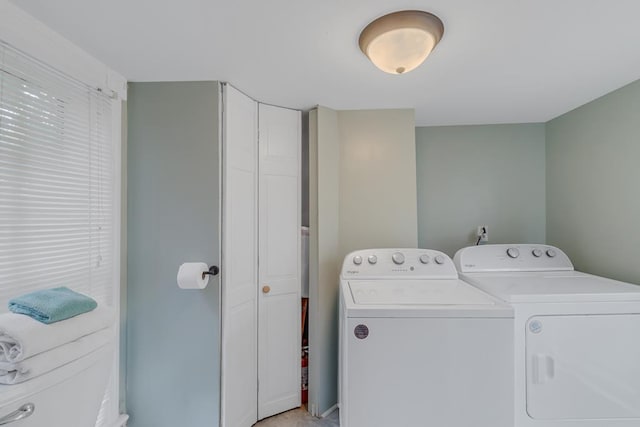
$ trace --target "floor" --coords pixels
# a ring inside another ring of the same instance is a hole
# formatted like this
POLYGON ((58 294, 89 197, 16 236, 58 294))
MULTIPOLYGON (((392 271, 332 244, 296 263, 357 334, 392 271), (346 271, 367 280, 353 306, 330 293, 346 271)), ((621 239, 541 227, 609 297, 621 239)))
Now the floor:
POLYGON ((301 408, 297 408, 263 420, 254 425, 254 427, 339 427, 339 413, 337 409, 328 416, 322 419, 311 416, 307 411, 301 408))

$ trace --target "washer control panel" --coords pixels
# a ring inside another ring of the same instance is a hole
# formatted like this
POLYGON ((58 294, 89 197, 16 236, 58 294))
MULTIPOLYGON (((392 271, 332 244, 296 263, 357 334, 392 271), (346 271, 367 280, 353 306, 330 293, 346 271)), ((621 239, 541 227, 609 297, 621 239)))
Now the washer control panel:
POLYGON ((439 251, 426 249, 408 248, 397 249, 385 248, 383 249, 368 249, 352 252, 345 257, 341 274, 342 278, 356 279, 389 278, 430 279, 457 279, 458 275, 453 262, 449 256, 439 251))
POLYGON ((461 249, 454 255, 454 262, 458 271, 463 273, 480 272, 523 271, 570 271, 574 269, 573 265, 567 255, 561 250, 553 246, 538 244, 515 244, 501 245, 489 245, 473 246, 461 249))

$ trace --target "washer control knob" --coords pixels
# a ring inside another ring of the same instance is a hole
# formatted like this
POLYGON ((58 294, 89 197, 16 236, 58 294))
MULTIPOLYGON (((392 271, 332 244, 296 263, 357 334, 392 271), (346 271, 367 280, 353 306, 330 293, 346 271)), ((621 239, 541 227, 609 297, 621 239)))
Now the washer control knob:
POLYGON ((353 257, 353 262, 355 265, 359 265, 362 264, 362 257, 357 255, 353 257))
POLYGON ((445 257, 441 255, 438 255, 434 257, 434 259, 435 263, 440 265, 444 264, 445 260, 445 257))
POLYGON ((512 247, 507 249, 507 255, 511 258, 515 258, 519 257, 520 254, 518 249, 514 247, 512 247))
POLYGON ((373 265, 377 263, 377 256, 375 255, 370 255, 368 258, 368 262, 373 265))
POLYGON ((548 249, 546 252, 547 256, 552 258, 556 256, 556 251, 553 249, 548 249))
POLYGON ((532 252, 533 256, 537 258, 541 256, 542 256, 543 253, 541 249, 535 248, 537 249, 533 249, 532 252))
POLYGON ((425 254, 424 254, 420 256, 419 259, 422 264, 428 264, 430 260, 430 259, 429 255, 425 254))
POLYGON ((392 259, 395 264, 400 265, 404 263, 405 262, 405 258, 403 254, 399 252, 395 252, 392 256, 392 259))

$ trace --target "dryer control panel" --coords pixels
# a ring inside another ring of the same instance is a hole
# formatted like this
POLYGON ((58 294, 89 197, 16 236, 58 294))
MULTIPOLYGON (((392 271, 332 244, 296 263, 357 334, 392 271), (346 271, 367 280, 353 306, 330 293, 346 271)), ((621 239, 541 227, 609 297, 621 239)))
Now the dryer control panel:
POLYGON ((428 249, 406 248, 399 249, 389 248, 382 249, 368 249, 355 251, 347 255, 344 260, 341 275, 342 279, 381 279, 388 278, 399 279, 403 278, 412 279, 457 279, 458 275, 454 264, 451 258, 442 252, 428 249))
POLYGON ((467 247, 459 250, 454 257, 454 262, 457 269, 460 273, 487 272, 530 271, 573 271, 574 267, 567 255, 561 250, 553 246, 538 244, 499 244, 495 245, 484 245, 467 247))

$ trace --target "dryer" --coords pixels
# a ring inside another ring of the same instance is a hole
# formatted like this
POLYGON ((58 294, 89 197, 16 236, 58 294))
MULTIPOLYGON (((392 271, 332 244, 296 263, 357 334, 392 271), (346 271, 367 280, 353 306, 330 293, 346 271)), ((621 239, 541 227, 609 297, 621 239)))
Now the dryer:
POLYGON ((514 366, 514 427, 640 427, 640 287, 634 285, 575 271, 572 263, 564 252, 554 246, 520 244, 516 245, 488 245, 463 248, 456 253, 454 261, 462 279, 510 304, 515 310, 514 335, 514 366))
POLYGON ((458 427, 512 427, 513 411, 512 387, 513 379, 513 311, 508 305, 459 279, 453 261, 442 252, 422 249, 370 249, 353 252, 345 258, 340 278, 340 426, 345 427, 416 427, 435 426, 458 427))

